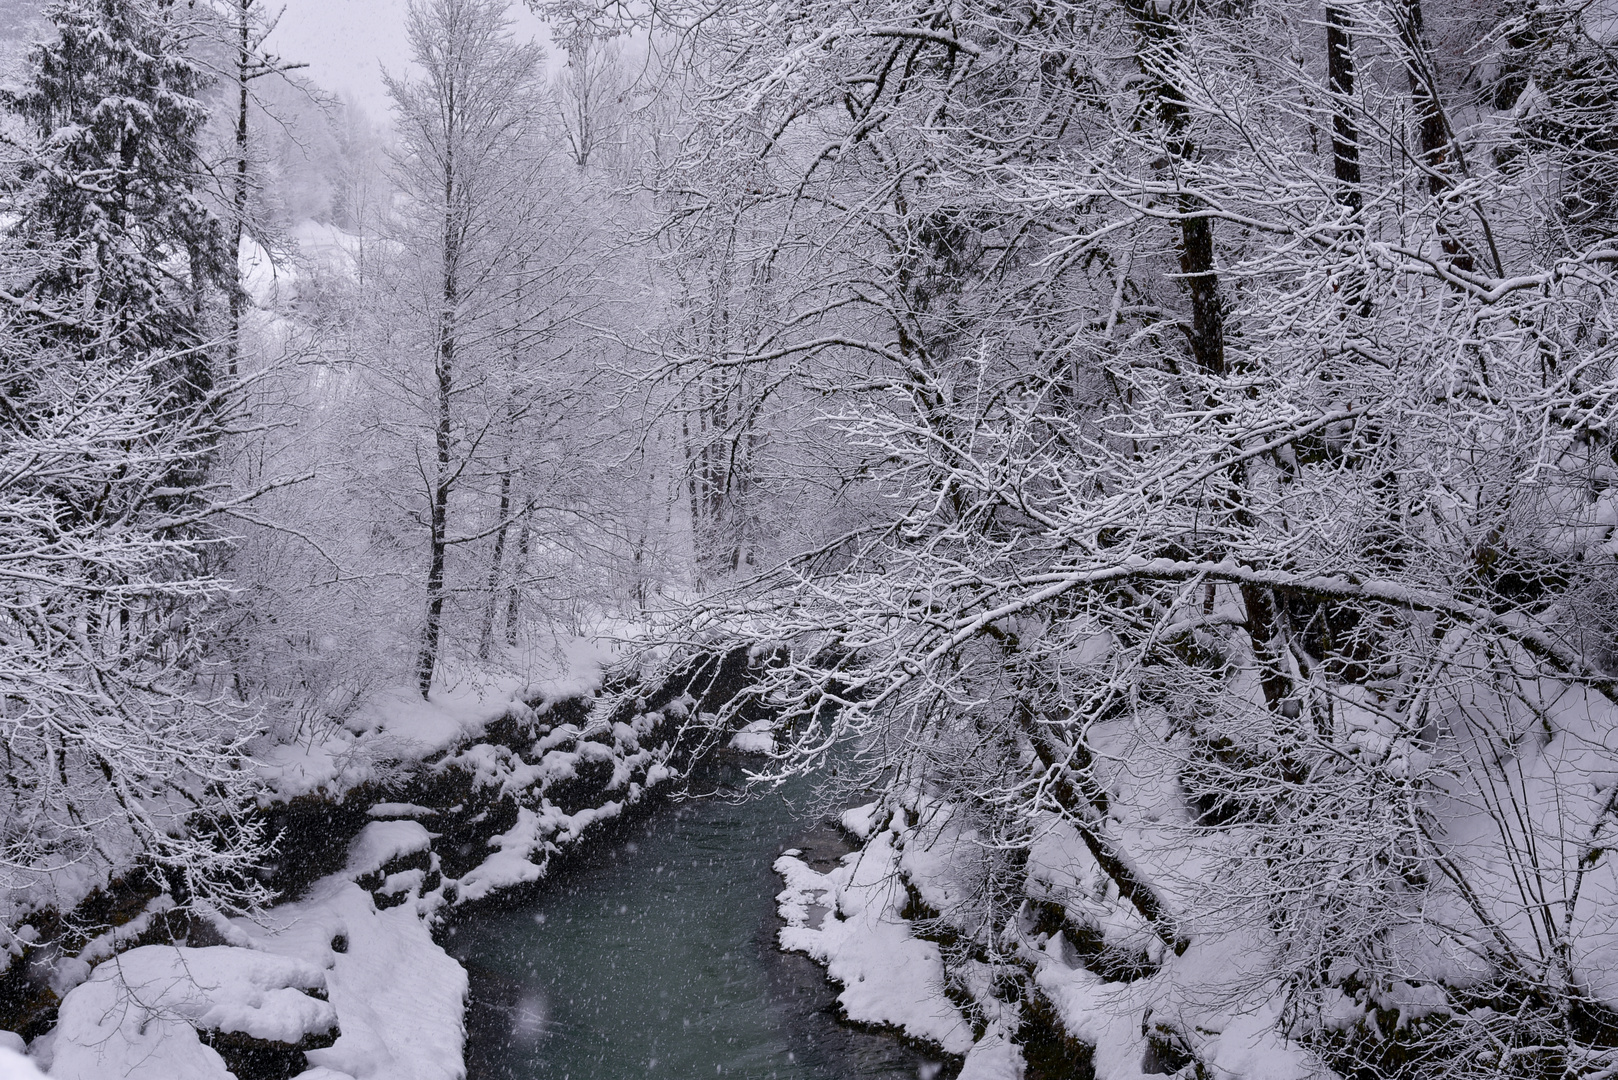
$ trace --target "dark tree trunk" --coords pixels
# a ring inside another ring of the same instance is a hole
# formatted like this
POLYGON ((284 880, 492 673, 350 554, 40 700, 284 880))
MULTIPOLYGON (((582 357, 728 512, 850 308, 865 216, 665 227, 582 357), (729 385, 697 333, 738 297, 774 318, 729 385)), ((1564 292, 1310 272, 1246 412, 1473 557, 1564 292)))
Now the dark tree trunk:
POLYGON ((530 541, 530 517, 524 513, 518 539, 517 563, 511 576, 511 583, 507 592, 506 629, 506 641, 509 646, 514 646, 518 643, 520 590, 521 580, 527 569, 530 541))
POLYGON ((486 660, 492 655, 494 632, 499 596, 498 592, 507 537, 510 508, 511 473, 508 466, 502 473, 498 506, 497 529, 495 535, 487 589, 487 596, 479 640, 479 658, 486 660))
MULTIPOLYGON (((443 185, 444 214, 442 302, 435 359, 437 422, 435 431, 436 469, 430 485, 429 566, 426 583, 426 617, 416 675, 419 689, 424 699, 428 696, 440 649, 447 540, 447 509, 454 478, 450 462, 453 440, 452 411, 457 342, 457 310, 459 302, 459 253, 456 162, 452 148, 446 150, 443 185)), ((454 100, 451 96, 444 129, 448 132, 455 132, 454 100)))
MULTIPOLYGON (((1200 369, 1215 375, 1226 374, 1224 310, 1215 266, 1212 221, 1203 215, 1207 208, 1196 194, 1184 191, 1177 198, 1181 232, 1180 255, 1181 269, 1191 307, 1191 323, 1188 333, 1193 358, 1200 369)), ((1128 0, 1140 40, 1139 62, 1166 133, 1167 168, 1174 169, 1196 158, 1197 151, 1190 129, 1190 114, 1181 90, 1163 76, 1153 60, 1154 55, 1179 49, 1177 26, 1150 0, 1128 0)))
MULTIPOLYGON (((1183 192, 1177 199, 1181 235, 1180 265, 1191 308, 1191 323, 1188 334, 1193 359, 1200 370, 1217 378, 1229 374, 1229 361, 1226 352, 1225 313, 1215 261, 1212 222, 1201 199, 1193 192, 1183 192)), ((1183 92, 1164 76, 1156 58, 1182 49, 1178 25, 1151 0, 1128 0, 1139 38, 1139 61, 1166 137, 1167 168, 1173 169, 1196 159, 1197 150, 1191 129, 1191 115, 1183 92)), ((1290 681, 1281 670, 1278 650, 1286 646, 1281 637, 1283 615, 1266 589, 1245 589, 1241 592, 1251 646, 1259 666, 1267 704, 1274 709, 1291 693, 1290 681)), ((1246 483, 1245 469, 1238 463, 1232 467, 1230 513, 1240 522, 1250 516, 1241 493, 1246 483)), ((1357 152, 1353 163, 1357 174, 1357 152)))
POLYGON ((1473 254, 1445 220, 1444 206, 1454 185, 1454 171, 1459 164, 1438 90, 1437 78, 1425 40, 1424 19, 1420 0, 1404 0, 1404 8, 1399 21, 1399 35, 1411 94, 1420 162, 1425 173, 1427 191, 1440 203, 1436 228, 1442 248, 1455 268, 1464 272, 1473 272, 1477 263, 1473 254))
POLYGON ((1358 130, 1351 111, 1356 72, 1352 48, 1353 21, 1340 7, 1328 6, 1326 10, 1328 67, 1328 82, 1332 97, 1332 141, 1334 176, 1338 184, 1337 199, 1357 215, 1362 208, 1361 175, 1358 130))

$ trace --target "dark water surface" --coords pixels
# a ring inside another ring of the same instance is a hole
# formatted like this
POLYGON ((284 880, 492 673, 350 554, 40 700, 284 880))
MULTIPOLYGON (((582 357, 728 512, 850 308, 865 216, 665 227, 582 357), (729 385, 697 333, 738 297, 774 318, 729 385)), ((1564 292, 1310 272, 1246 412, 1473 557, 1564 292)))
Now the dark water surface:
POLYGON ((773 897, 782 885, 770 865, 785 847, 799 847, 824 870, 844 849, 825 825, 807 814, 805 801, 775 792, 738 805, 719 798, 691 799, 659 809, 585 864, 572 864, 539 897, 519 908, 477 911, 454 926, 445 944, 471 975, 467 1055, 470 1080, 702 1080, 717 1076, 765 1080, 940 1080, 951 1071, 890 1036, 853 1029, 836 1021, 833 991, 816 964, 773 947, 778 926, 773 897))

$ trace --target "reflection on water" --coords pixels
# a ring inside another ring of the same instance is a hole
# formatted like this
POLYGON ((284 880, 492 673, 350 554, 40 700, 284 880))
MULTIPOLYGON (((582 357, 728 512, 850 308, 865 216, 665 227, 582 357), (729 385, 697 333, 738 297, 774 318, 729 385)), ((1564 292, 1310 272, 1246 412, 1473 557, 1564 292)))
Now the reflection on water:
POLYGON ((738 806, 716 799, 691 800, 663 808, 589 863, 566 869, 555 886, 519 909, 479 911, 452 928, 446 947, 467 967, 471 980, 467 1057, 469 1080, 627 1080, 641 1077, 686 1080, 719 1076, 761 1080, 941 1080, 953 1071, 891 1037, 850 1028, 835 1021, 833 990, 810 960, 775 950, 774 895, 781 885, 770 867, 780 850, 796 845, 830 860, 836 853, 786 797, 775 793, 738 806))

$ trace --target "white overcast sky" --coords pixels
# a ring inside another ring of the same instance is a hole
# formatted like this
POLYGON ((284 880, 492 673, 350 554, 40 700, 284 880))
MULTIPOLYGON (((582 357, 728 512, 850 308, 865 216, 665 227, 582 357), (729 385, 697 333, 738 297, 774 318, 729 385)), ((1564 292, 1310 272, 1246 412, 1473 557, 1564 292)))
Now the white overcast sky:
MULTIPOLYGON (((283 0, 285 13, 266 47, 287 62, 306 62, 311 66, 304 72, 325 89, 349 98, 364 109, 374 121, 385 121, 388 116, 388 100, 380 76, 382 66, 395 74, 408 68, 409 48, 405 31, 405 14, 409 0, 283 0)), ((522 40, 534 39, 547 46, 548 60, 554 64, 561 58, 551 56, 543 24, 523 5, 517 4, 507 11, 517 35, 522 40)))

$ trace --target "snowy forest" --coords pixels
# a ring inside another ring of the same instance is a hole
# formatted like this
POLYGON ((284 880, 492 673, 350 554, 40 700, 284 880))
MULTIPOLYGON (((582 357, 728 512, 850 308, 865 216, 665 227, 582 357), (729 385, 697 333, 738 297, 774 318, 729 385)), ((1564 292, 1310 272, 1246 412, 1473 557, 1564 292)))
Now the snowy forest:
POLYGON ((385 114, 325 87, 281 40, 299 14, 267 0, 51 0, 0 9, 0 1076, 6 1080, 627 1080, 631 1077, 919 1080, 1613 1080, 1618 1070, 1618 11, 1616 0, 659 0, 408 0, 408 55, 380 64, 385 114))

